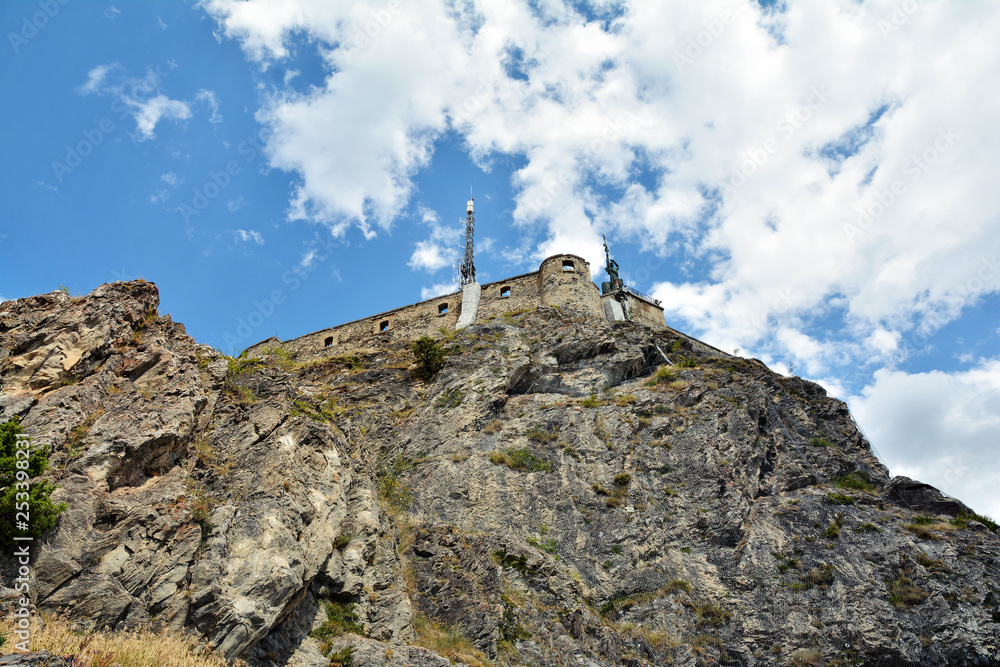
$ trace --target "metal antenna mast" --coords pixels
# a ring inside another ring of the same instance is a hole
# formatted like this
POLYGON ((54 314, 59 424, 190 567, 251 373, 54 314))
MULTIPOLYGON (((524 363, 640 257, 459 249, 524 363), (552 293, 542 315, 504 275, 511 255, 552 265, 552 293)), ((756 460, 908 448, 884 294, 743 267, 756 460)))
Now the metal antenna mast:
POLYGON ((473 203, 474 199, 471 195, 471 187, 470 189, 470 198, 467 204, 467 211, 465 237, 465 249, 462 263, 459 268, 460 276, 460 281, 463 286, 467 284, 474 283, 476 279, 474 263, 474 226, 475 222, 473 212, 473 203))

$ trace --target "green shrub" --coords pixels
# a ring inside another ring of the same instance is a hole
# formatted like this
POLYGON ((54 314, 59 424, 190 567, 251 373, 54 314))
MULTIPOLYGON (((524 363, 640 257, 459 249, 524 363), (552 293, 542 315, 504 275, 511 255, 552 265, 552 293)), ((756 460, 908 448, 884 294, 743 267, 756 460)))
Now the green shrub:
POLYGON ((614 477, 613 482, 614 486, 619 487, 627 487, 631 480, 631 475, 626 472, 621 472, 614 477))
POLYGON ((870 477, 865 471, 855 471, 832 480, 835 485, 841 488, 873 492, 876 488, 870 481, 870 477))
POLYGON ((678 366, 682 368, 693 368, 698 366, 698 361, 694 359, 684 359, 678 363, 678 366))
POLYGON ((839 536, 841 528, 843 524, 843 515, 838 515, 835 519, 830 522, 823 534, 823 536, 829 539, 837 539, 839 536))
POLYGON ((328 645, 324 653, 329 650, 328 641, 333 638, 340 636, 346 633, 353 633, 364 636, 364 627, 360 624, 352 603, 343 603, 327 600, 321 600, 328 619, 320 626, 310 632, 310 636, 328 645))
POLYGON ((930 525, 934 524, 938 522, 934 517, 923 515, 917 515, 912 519, 912 523, 918 525, 930 525))
POLYGON ((984 525, 993 532, 997 532, 1000 526, 994 521, 990 517, 973 513, 967 513, 963 512, 950 521, 952 524, 961 529, 965 529, 970 521, 976 521, 984 525))
POLYGON ((55 504, 51 500, 51 494, 57 487, 48 480, 29 481, 39 477, 47 470, 49 453, 47 447, 41 446, 31 447, 27 459, 18 457, 18 435, 24 432, 16 417, 0 425, 0 518, 0 546, 5 550, 13 545, 15 535, 37 537, 52 529, 56 525, 59 516, 67 507, 66 503, 55 504), (18 529, 17 514, 23 511, 24 503, 27 503, 28 520, 24 529, 18 529))
POLYGON ((547 472, 552 469, 552 465, 547 461, 534 455, 534 453, 525 448, 509 448, 499 452, 492 452, 488 458, 491 462, 498 465, 505 465, 514 470, 525 472, 547 472))
POLYGON ((658 368, 656 373, 646 385, 652 386, 669 384, 677 379, 677 375, 676 372, 672 371, 669 366, 663 365, 658 368))
POLYGON ((815 446, 829 447, 833 447, 832 443, 823 438, 819 437, 815 437, 809 440, 809 444, 815 446))
POLYGON ((446 350, 442 345, 429 336, 422 336, 411 344, 411 350, 416 358, 419 365, 414 375, 421 379, 430 380, 443 368, 446 350))
POLYGON ((833 493, 828 493, 826 497, 827 502, 838 505, 853 505, 856 501, 852 496, 848 495, 833 493))
POLYGON ((228 371, 230 375, 237 376, 250 373, 265 364, 260 358, 246 356, 246 350, 237 357, 228 359, 228 371))

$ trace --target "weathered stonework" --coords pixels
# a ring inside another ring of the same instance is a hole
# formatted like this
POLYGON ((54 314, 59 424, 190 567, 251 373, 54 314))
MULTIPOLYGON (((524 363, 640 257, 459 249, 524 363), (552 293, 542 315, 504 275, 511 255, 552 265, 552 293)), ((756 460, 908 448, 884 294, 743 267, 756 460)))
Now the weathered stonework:
MULTIPOLYGON (((542 262, 538 271, 482 285, 475 324, 501 317, 505 314, 545 306, 554 306, 580 312, 587 316, 615 321, 606 315, 602 300, 618 296, 628 304, 628 311, 635 321, 657 329, 666 329, 662 307, 628 290, 620 290, 603 297, 591 279, 589 263, 581 257, 569 254, 553 255, 542 262)), ((247 350, 249 356, 259 355, 271 348, 280 347, 305 359, 343 355, 374 347, 386 339, 411 340, 427 335, 431 336, 456 329, 462 313, 463 292, 459 291, 311 333, 288 341, 282 341, 273 337, 250 346, 247 350)))

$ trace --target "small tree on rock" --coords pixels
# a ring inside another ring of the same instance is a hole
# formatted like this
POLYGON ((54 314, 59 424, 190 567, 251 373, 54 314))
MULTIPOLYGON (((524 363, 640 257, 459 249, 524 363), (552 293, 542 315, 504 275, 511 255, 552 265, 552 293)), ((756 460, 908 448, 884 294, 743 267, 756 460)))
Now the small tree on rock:
POLYGON ((424 336, 411 343, 411 349, 419 364, 418 370, 413 374, 420 379, 429 380, 443 368, 446 350, 442 345, 429 336, 424 336))
POLYGON ((56 525, 59 514, 67 508, 66 503, 53 503, 50 497, 56 486, 47 480, 38 480, 48 467, 49 452, 46 447, 31 447, 27 458, 17 455, 18 444, 17 435, 24 431, 16 417, 0 425, 0 548, 7 549, 13 545, 15 535, 39 537, 56 525), (29 521, 24 521, 17 513, 26 513, 29 521))

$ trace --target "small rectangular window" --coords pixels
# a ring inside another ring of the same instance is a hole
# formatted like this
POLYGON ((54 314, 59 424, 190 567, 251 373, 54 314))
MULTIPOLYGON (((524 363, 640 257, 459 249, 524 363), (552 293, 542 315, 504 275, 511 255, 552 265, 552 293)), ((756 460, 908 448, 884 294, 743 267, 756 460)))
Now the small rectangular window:
POLYGON ((332 337, 327 337, 324 342, 324 347, 331 347, 333 344, 333 337, 331 336, 332 337))
POLYGON ((439 304, 438 309, 439 316, 448 314, 448 303, 441 303, 443 304, 439 304))
POLYGON ((510 297, 511 292, 511 288, 509 286, 505 286, 500 288, 500 298, 506 298, 510 297))
POLYGON ((563 260, 562 265, 563 271, 575 271, 575 266, 573 261, 569 260, 563 260))
POLYGON ((379 325, 379 331, 381 332, 385 332, 389 330, 389 322, 387 319, 386 321, 382 321, 379 325))

